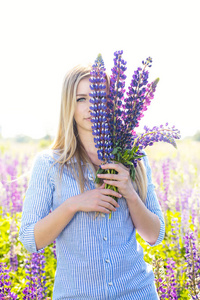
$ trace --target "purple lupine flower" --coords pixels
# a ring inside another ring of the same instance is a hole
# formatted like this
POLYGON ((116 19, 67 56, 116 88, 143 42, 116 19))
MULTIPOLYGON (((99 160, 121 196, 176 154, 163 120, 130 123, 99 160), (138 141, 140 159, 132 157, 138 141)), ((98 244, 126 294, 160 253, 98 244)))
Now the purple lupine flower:
POLYGON ((153 261, 156 288, 160 299, 167 299, 176 300, 178 299, 177 292, 177 287, 175 275, 175 263, 172 259, 168 258, 167 260, 166 271, 166 273, 164 267, 164 262, 161 258, 157 259, 154 258, 153 261))
POLYGON ((164 265, 164 263, 162 259, 160 258, 156 259, 155 257, 152 262, 153 263, 155 279, 155 283, 158 295, 159 295, 160 299, 166 299, 167 286, 165 282, 164 265))
MULTIPOLYGON (((180 138, 179 131, 174 128, 167 127, 168 124, 157 127, 155 126, 152 130, 145 126, 145 133, 138 136, 134 129, 139 125, 139 122, 154 96, 159 79, 154 80, 151 84, 148 84, 148 72, 145 67, 151 67, 152 59, 149 57, 144 63, 144 68, 139 68, 135 71, 127 94, 127 98, 124 98, 125 88, 125 82, 126 76, 124 73, 126 70, 126 63, 122 58, 123 51, 115 51, 114 65, 110 80, 110 88, 106 100, 105 85, 106 79, 104 63, 100 54, 96 59, 91 72, 91 97, 90 102, 94 105, 90 106, 93 126, 92 127, 95 145, 98 149, 98 158, 105 163, 115 161, 119 162, 130 168, 130 178, 135 181, 135 169, 139 160, 145 155, 143 149, 154 144, 154 142, 162 141, 170 143, 176 147, 175 139, 180 138)), ((107 184, 106 187, 117 191, 116 187, 107 184)), ((116 170, 108 170, 108 173, 116 174, 116 170)), ((105 172, 99 168, 96 174, 105 172)), ((100 183, 96 175, 95 182, 100 183)))
POLYGON ((12 271, 8 269, 6 265, 6 263, 2 263, 1 261, 0 266, 0 299, 13 299, 13 300, 17 299, 17 295, 12 292, 11 291, 11 282, 9 281, 10 277, 9 272, 12 271))
POLYGON ((40 299, 44 299, 44 296, 46 296, 46 286, 45 288, 46 282, 46 276, 42 275, 45 273, 44 268, 45 261, 44 254, 44 250, 39 253, 35 253, 31 254, 30 259, 31 260, 26 260, 26 264, 25 268, 28 275, 26 277, 28 280, 27 284, 28 286, 22 291, 24 295, 25 295, 23 299, 25 300, 34 299, 31 297, 37 297, 38 300, 40 299))
POLYGON ((185 188, 187 189, 182 189, 181 193, 180 191, 181 207, 181 228, 182 234, 183 236, 186 232, 187 231, 190 217, 190 213, 189 200, 192 194, 192 189, 189 189, 185 188))
POLYGON ((54 258, 57 259, 56 252, 56 239, 53 243, 53 250, 54 258))
POLYGON ((103 161, 109 161, 114 157, 111 153, 113 149, 112 146, 112 141, 109 128, 107 117, 107 106, 106 91, 105 93, 106 87, 106 77, 104 63, 100 54, 96 59, 92 68, 90 80, 91 84, 90 86, 91 90, 90 96, 91 96, 90 102, 93 106, 90 106, 93 126, 92 127, 92 133, 95 137, 94 140, 96 144, 95 147, 98 148, 97 154, 99 159, 103 161))
POLYGON ((17 271, 18 267, 18 261, 17 254, 15 252, 15 246, 17 238, 17 229, 16 225, 15 218, 12 218, 11 224, 10 227, 10 250, 9 255, 10 253, 10 264, 11 268, 13 271, 17 271))
POLYGON ((167 160, 163 162, 162 166, 163 180, 164 194, 162 199, 164 203, 165 209, 166 210, 167 210, 169 206, 168 203, 168 194, 170 182, 169 164, 169 159, 167 159, 167 160))
POLYGON ((114 66, 111 70, 110 85, 110 89, 108 97, 108 120, 111 130, 112 134, 113 142, 115 145, 115 141, 119 140, 119 137, 121 140, 121 133, 124 127, 124 122, 122 114, 123 114, 123 104, 125 89, 125 83, 126 75, 123 73, 125 72, 127 68, 126 66, 127 62, 122 59, 123 50, 119 51, 114 52, 115 59, 114 57, 114 66))
POLYGON ((147 110, 147 106, 149 106, 154 95, 159 79, 157 79, 150 84, 148 84, 148 77, 149 71, 145 70, 147 66, 150 68, 152 60, 149 56, 144 63, 143 60, 144 68, 139 68, 135 71, 130 85, 128 88, 127 97, 124 99, 125 105, 123 105, 124 110, 123 113, 123 117, 125 124, 126 129, 124 130, 125 134, 126 148, 130 148, 133 141, 131 130, 134 128, 139 126, 139 122, 144 115, 143 112, 147 110))
POLYGON ((187 275, 187 286, 193 299, 199 299, 200 297, 200 272, 199 274, 200 266, 200 253, 198 253, 196 245, 196 240, 192 231, 187 231, 186 235, 182 238, 185 240, 185 258, 187 263, 187 267, 186 271, 187 275))
POLYGON ((175 252, 177 248, 178 251, 179 250, 181 249, 180 244, 179 238, 180 236, 180 225, 178 221, 178 218, 174 218, 176 217, 172 218, 171 223, 171 227, 172 239, 171 237, 172 241, 172 245, 173 243, 174 245, 175 250, 174 248, 175 252))
POLYGON ((177 287, 175 275, 175 269, 176 271, 175 262, 173 259, 169 258, 167 259, 166 274, 166 278, 167 288, 166 292, 167 298, 165 299, 177 300, 178 298, 177 291, 177 287))
POLYGON ((179 139, 180 138, 180 134, 179 130, 175 129, 175 125, 171 128, 168 127, 168 123, 166 123, 165 126, 161 125, 159 126, 161 127, 154 126, 151 130, 149 127, 145 126, 144 127, 145 133, 141 134, 141 135, 136 137, 135 140, 134 145, 140 147, 138 148, 142 150, 148 146, 152 146, 155 142, 159 142, 161 141, 166 142, 172 144, 175 148, 177 147, 176 144, 175 139, 179 139))
POLYGON ((23 201, 22 195, 25 193, 25 189, 22 185, 17 178, 17 176, 21 167, 20 163, 18 158, 16 156, 14 159, 10 156, 6 154, 4 157, 3 163, 0 163, 0 173, 1 182, 5 191, 5 196, 2 200, 3 214, 4 216, 7 212, 11 212, 11 216, 17 212, 21 212, 22 210, 23 201), (3 173, 2 175, 1 173, 2 171, 3 173))

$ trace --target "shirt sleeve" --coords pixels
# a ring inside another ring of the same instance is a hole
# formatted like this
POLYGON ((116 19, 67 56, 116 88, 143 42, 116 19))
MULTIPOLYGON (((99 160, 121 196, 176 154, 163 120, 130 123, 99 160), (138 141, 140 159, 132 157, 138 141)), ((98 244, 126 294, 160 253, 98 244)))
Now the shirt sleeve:
POLYGON ((158 216, 160 221, 160 230, 158 238, 154 245, 149 244, 146 240, 146 242, 147 244, 151 246, 155 246, 159 244, 163 241, 165 234, 165 225, 164 218, 160 205, 158 201, 157 196, 155 192, 155 187, 153 183, 152 182, 152 173, 147 156, 146 156, 142 159, 144 160, 144 164, 146 168, 147 180, 147 191, 146 206, 150 211, 158 216))
POLYGON ((53 185, 50 178, 49 173, 50 163, 47 155, 41 152, 35 157, 32 168, 28 188, 26 192, 24 201, 23 205, 21 225, 19 233, 19 239, 27 250, 32 253, 37 253, 41 252, 44 248, 37 250, 35 241, 34 232, 34 228, 36 223, 41 219, 48 215, 52 206, 53 192, 53 185))

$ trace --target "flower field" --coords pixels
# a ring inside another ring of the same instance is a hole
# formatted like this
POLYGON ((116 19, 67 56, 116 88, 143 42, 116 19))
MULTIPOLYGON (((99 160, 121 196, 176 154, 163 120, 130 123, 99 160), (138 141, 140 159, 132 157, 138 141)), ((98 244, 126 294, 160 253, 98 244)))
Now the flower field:
MULTIPOLYGON (((137 235, 138 240, 143 247, 146 261, 153 265, 157 289, 160 299, 200 299, 200 255, 199 251, 200 231, 200 143, 192 141, 177 141, 178 149, 176 150, 170 145, 162 143, 146 148, 152 170, 152 174, 158 198, 164 214, 166 226, 166 232, 164 240, 161 244, 155 247, 150 247, 137 235)), ((53 287, 56 264, 55 243, 50 244, 41 254, 32 254, 28 253, 18 239, 24 197, 27 188, 33 159, 36 152, 42 150, 39 146, 15 147, 0 144, 0 250, 0 299, 52 299, 53 287)))

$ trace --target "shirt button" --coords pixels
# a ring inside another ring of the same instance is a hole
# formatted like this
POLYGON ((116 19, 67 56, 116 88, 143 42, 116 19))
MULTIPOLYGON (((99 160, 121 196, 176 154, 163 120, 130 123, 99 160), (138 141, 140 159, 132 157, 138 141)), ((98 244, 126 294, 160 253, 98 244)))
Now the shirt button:
POLYGON ((104 260, 108 263, 110 263, 110 260, 108 259, 104 260))
POLYGON ((108 285, 111 286, 112 286, 112 282, 108 282, 108 285))
POLYGON ((102 215, 100 216, 105 217, 105 214, 103 213, 100 214, 102 215))
POLYGON ((106 242, 107 241, 107 237, 106 236, 103 238, 106 242))

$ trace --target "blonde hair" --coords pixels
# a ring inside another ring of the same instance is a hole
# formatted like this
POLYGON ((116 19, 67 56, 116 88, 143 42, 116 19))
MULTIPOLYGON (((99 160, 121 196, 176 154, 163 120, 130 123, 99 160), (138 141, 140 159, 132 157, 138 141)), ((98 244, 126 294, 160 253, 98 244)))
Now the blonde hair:
MULTIPOLYGON (((83 65, 78 65, 72 69, 66 74, 63 84, 61 100, 60 115, 57 134, 50 148, 50 149, 55 150, 59 153, 59 157, 52 166, 58 162, 61 173, 60 171, 60 180, 62 175, 64 166, 70 167, 68 166, 71 165, 74 174, 79 186, 81 193, 83 193, 88 182, 84 176, 81 161, 84 165, 88 162, 94 173, 96 173, 94 165, 91 160, 86 151, 79 137, 74 118, 75 109, 76 105, 76 93, 79 82, 84 78, 89 77, 91 71, 92 65, 90 64, 85 66, 83 65), (77 169, 76 171, 74 159, 75 157, 77 165, 77 169)), ((143 161, 139 161, 136 170, 136 175, 135 182, 133 182, 134 187, 138 192, 143 202, 145 202, 147 190, 147 182, 145 168, 142 162, 143 161)), ((109 89, 110 79, 107 73, 106 78, 109 89)))

